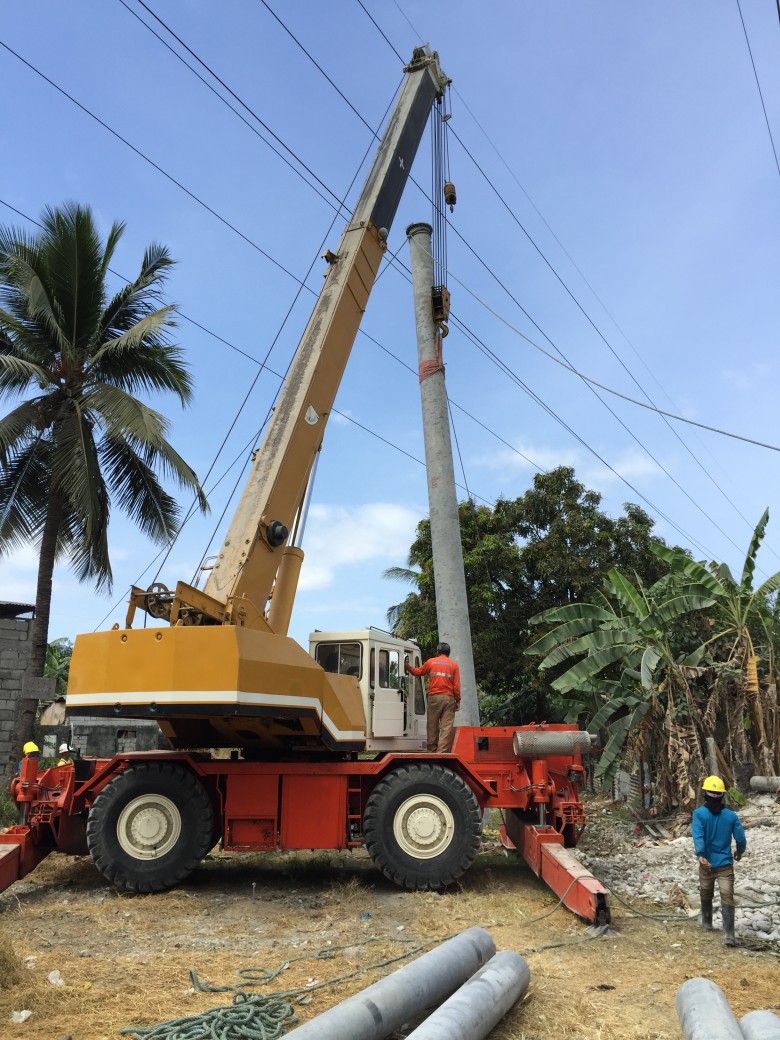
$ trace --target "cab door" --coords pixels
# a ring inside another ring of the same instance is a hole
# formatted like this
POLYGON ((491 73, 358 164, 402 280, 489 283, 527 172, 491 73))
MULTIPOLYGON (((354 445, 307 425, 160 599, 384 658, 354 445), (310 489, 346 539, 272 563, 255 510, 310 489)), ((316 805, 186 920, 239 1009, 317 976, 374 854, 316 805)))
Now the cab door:
POLYGON ((397 646, 382 645, 380 641, 371 644, 370 657, 370 694, 372 706, 372 736, 377 737, 404 736, 405 716, 404 692, 401 681, 400 651, 397 646))

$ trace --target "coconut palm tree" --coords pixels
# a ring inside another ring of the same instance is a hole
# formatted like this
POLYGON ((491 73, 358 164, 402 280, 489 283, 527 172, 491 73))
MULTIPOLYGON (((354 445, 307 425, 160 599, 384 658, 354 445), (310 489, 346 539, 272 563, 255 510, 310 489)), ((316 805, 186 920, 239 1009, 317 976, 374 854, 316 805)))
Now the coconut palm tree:
MULTIPOLYGON (((114 222, 103 244, 90 209, 72 203, 44 210, 40 230, 30 233, 11 227, 0 228, 0 398, 16 404, 0 421, 0 553, 34 542, 39 546, 36 613, 28 675, 44 675, 54 563, 66 558, 81 580, 93 582, 98 589, 110 591, 112 578, 107 536, 111 506, 117 506, 157 543, 168 542, 176 531, 180 514, 176 501, 164 489, 159 475, 196 494, 203 509, 207 505, 195 474, 167 441, 168 421, 136 396, 138 392, 171 391, 184 406, 191 397, 191 382, 179 348, 169 341, 175 307, 162 304, 162 289, 172 261, 166 248, 155 243, 147 248, 137 277, 112 297, 107 289, 108 269, 125 225, 114 222)), ((29 739, 36 705, 25 704, 24 723, 17 728, 16 741, 29 739)))

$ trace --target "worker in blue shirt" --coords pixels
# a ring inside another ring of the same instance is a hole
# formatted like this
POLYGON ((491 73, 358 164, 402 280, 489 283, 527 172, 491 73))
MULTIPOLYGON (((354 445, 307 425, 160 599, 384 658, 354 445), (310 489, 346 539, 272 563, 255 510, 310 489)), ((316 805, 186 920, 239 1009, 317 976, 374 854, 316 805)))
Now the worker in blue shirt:
POLYGON ((723 922, 724 944, 731 947, 735 946, 734 924, 735 920, 734 885, 734 872, 733 863, 740 860, 746 849, 745 833, 736 812, 724 806, 725 785, 720 777, 712 775, 703 780, 704 803, 692 813, 692 836, 696 855, 699 861, 699 881, 701 904, 701 927, 705 930, 712 930, 712 902, 716 880, 719 888, 723 922), (732 856, 732 839, 737 849, 732 856))

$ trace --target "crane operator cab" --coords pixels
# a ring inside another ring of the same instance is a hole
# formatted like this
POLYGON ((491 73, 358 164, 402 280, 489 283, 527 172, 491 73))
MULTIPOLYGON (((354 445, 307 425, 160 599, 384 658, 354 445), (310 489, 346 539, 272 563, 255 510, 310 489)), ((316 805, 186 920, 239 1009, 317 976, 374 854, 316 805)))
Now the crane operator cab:
POLYGON ((366 750, 426 750, 426 700, 421 678, 404 674, 403 662, 406 655, 413 665, 420 665, 420 650, 417 644, 372 627, 367 629, 344 632, 313 632, 310 636, 310 654, 327 673, 353 677, 359 687, 366 719, 366 750))

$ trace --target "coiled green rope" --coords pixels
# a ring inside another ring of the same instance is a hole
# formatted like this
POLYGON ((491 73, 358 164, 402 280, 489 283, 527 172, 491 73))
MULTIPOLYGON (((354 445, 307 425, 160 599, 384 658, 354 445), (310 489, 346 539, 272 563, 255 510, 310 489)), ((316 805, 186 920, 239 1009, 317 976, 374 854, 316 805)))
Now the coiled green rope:
POLYGON ((133 1026, 120 1031, 136 1040, 278 1040, 291 1025, 298 1021, 292 1003, 316 990, 346 981, 371 970, 385 967, 415 955, 427 947, 443 942, 453 936, 421 941, 409 938, 375 936, 341 946, 332 946, 283 961, 274 969, 248 967, 238 970, 239 982, 215 987, 201 981, 194 970, 190 968, 190 978, 194 989, 209 993, 230 992, 234 994, 232 1004, 215 1008, 198 1015, 175 1019, 149 1027, 133 1026), (409 949, 396 956, 361 968, 341 976, 294 990, 264 995, 248 991, 272 981, 293 962, 308 959, 333 959, 339 951, 378 942, 394 942, 409 945, 409 949))

